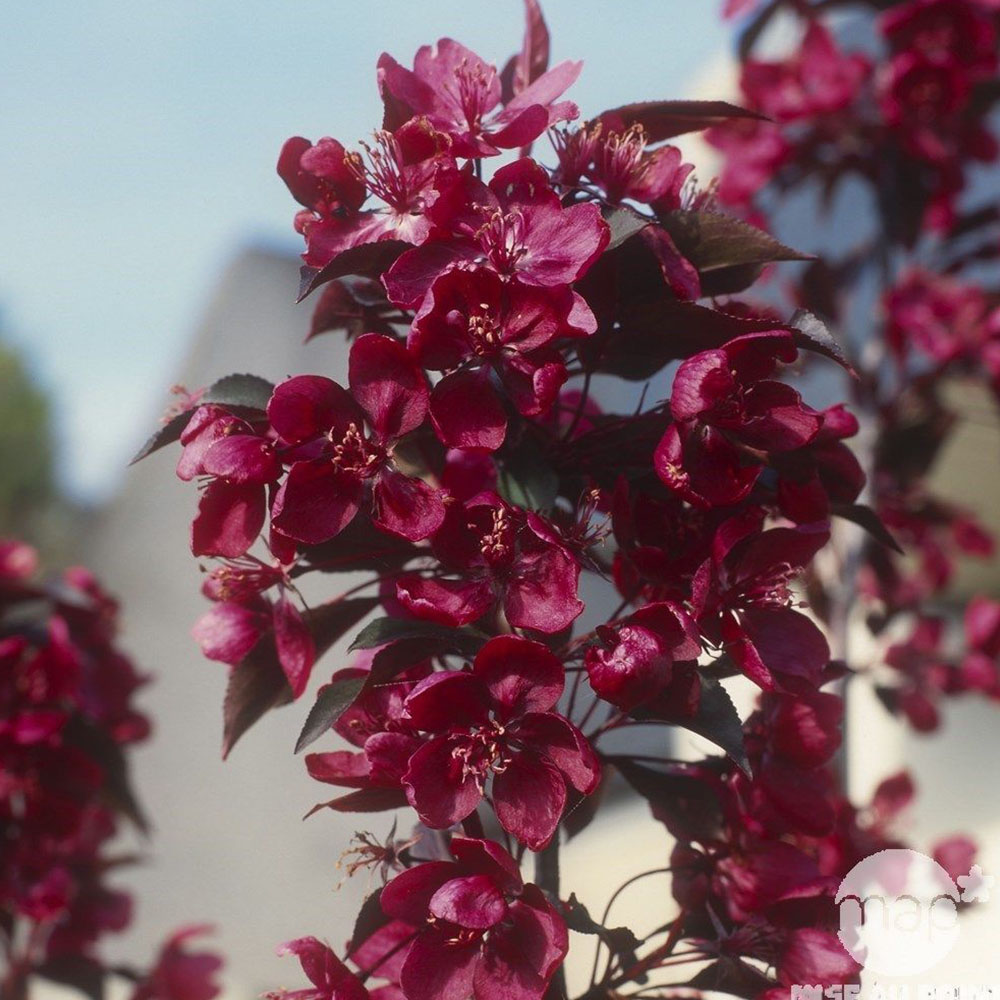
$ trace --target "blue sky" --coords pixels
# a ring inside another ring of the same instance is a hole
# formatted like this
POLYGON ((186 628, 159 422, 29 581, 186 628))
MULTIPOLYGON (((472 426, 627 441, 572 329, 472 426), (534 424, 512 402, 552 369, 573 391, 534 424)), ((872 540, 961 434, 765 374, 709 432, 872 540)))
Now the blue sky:
MULTIPOLYGON (((373 64, 383 48, 407 64, 417 46, 449 34, 499 64, 519 45, 522 27, 521 0, 344 3, 339 0, 167 0, 12 1, 0 9, 0 89, 6 134, 0 153, 0 297, 1 335, 24 348, 36 374, 55 394, 66 484, 76 494, 96 501, 114 488, 129 456, 162 408, 191 330, 225 263, 248 241, 299 249, 290 227, 294 204, 273 172, 276 154, 286 136, 332 134, 346 143, 367 135, 380 119, 373 64)), ((571 93, 585 115, 632 100, 688 96, 729 42, 729 29, 718 20, 719 0, 546 0, 544 8, 553 38, 553 59, 584 58, 584 74, 571 93)))

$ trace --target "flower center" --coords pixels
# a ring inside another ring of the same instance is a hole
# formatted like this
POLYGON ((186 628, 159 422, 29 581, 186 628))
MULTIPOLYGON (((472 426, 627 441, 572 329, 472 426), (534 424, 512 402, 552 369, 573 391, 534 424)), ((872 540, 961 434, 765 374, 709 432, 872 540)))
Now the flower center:
POLYGON ((339 443, 335 443, 334 432, 330 432, 329 439, 333 447, 332 462, 337 469, 360 478, 369 478, 374 475, 386 458, 384 451, 371 443, 353 421, 348 427, 339 443))
POLYGON ((491 773, 502 774, 511 761, 507 749, 504 727, 494 719, 487 723, 458 738, 452 752, 452 757, 461 763, 463 779, 472 776, 481 792, 484 791, 485 782, 491 773))
POLYGON ((483 312, 471 314, 468 318, 467 325, 467 336, 473 351, 476 355, 482 357, 496 353, 502 345, 499 326, 488 313, 489 303, 480 303, 479 307, 483 312))
POLYGON ((358 153, 349 153, 346 159, 348 166, 357 177, 366 184, 369 190, 398 213, 418 210, 420 206, 410 204, 413 199, 402 166, 402 158, 398 143, 391 133, 381 131, 375 133, 375 147, 364 142, 360 143, 365 152, 366 164, 358 153))
POLYGON ((515 535, 514 526, 508 512, 503 507, 491 511, 492 523, 491 528, 481 536, 481 551, 487 562, 493 565, 506 562, 513 556, 515 541, 515 535))
POLYGON ((739 582, 735 596, 737 604, 742 607, 788 607, 792 602, 792 596, 789 584, 796 574, 795 568, 787 563, 781 563, 739 582))
POLYGON ((490 88, 496 75, 495 69, 479 63, 471 64, 464 58, 455 71, 455 96, 467 123, 474 132, 477 128, 484 114, 490 109, 488 103, 490 88))
POLYGON ((622 133, 611 132, 598 147, 595 157, 595 164, 610 200, 617 201, 624 197, 631 184, 641 179, 647 168, 644 156, 647 141, 642 126, 637 124, 631 126, 622 133))
POLYGON ((485 254, 500 273, 507 274, 513 272, 527 252, 525 244, 526 232, 526 224, 523 214, 516 209, 506 213, 500 209, 495 209, 476 233, 485 254))

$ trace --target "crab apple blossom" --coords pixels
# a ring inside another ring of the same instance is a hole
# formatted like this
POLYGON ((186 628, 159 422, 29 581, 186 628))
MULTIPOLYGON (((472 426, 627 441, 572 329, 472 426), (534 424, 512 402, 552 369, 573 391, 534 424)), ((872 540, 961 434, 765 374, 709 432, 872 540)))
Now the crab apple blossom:
MULTIPOLYGON (((115 967, 103 954, 106 937, 126 931, 133 921, 133 896, 109 883, 109 874, 131 860, 119 849, 126 822, 146 832, 146 817, 127 777, 131 748, 147 739, 152 727, 133 699, 146 681, 118 646, 118 604, 87 569, 75 566, 48 582, 37 579, 41 561, 30 545, 0 538, 0 837, 0 917, 6 962, 0 973, 0 996, 14 1000, 34 995, 37 984, 47 978, 84 993, 111 981, 115 967)), ((213 954, 189 955, 181 944, 199 928, 175 931, 149 968, 136 968, 135 1000, 211 1000, 220 990, 209 978, 222 961, 213 954)))
MULTIPOLYGON (((402 254, 382 278, 391 302, 405 308, 420 307, 435 279, 452 266, 463 262, 484 264, 508 280, 539 289, 563 288, 582 278, 608 244, 611 235, 596 204, 584 203, 563 207, 543 168, 527 157, 499 169, 487 186, 466 171, 456 176, 440 192, 428 213, 437 230, 427 242, 402 254)), ((581 298, 574 301, 575 325, 586 329, 589 309, 581 298)))
POLYGON ((281 442, 287 445, 291 466, 274 499, 271 513, 273 528, 296 541, 315 544, 332 538, 351 522, 367 496, 376 525, 412 541, 427 537, 440 526, 445 510, 438 492, 423 481, 397 471, 393 459, 393 447, 399 438, 420 426, 427 412, 428 390, 422 373, 415 367, 400 344, 389 337, 373 334, 355 340, 350 353, 349 391, 322 376, 297 376, 277 386, 268 404, 268 418, 281 442))
POLYGON ((448 373, 435 385, 430 398, 430 414, 441 442, 452 448, 494 451, 504 442, 508 422, 504 400, 510 400, 523 416, 544 416, 551 408, 567 375, 563 356, 549 346, 558 338, 593 333, 592 316, 580 314, 577 301, 569 288, 542 289, 504 281, 489 268, 456 266, 443 273, 431 286, 408 334, 408 347, 422 368, 448 373))
POLYGON ((554 835, 567 801, 567 783, 585 795, 593 791, 601 776, 595 755, 578 729, 553 710, 563 690, 563 665, 541 644, 513 636, 499 636, 490 640, 478 653, 469 672, 441 672, 424 679, 407 696, 403 712, 416 728, 431 735, 429 741, 411 756, 404 779, 408 799, 424 822, 433 827, 448 827, 464 819, 476 809, 486 793, 486 782, 492 778, 491 801, 502 827, 534 851, 546 846, 554 835))
POLYGON ((583 64, 566 62, 542 74, 500 107, 502 99, 502 83, 496 68, 456 41, 445 37, 432 46, 423 46, 416 53, 412 70, 407 70, 385 52, 378 60, 378 83, 389 114, 409 118, 421 116, 450 139, 450 148, 455 156, 468 158, 495 155, 502 150, 529 145, 554 123, 577 117, 577 107, 571 102, 557 100, 579 75, 583 64))
POLYGON ((418 928, 400 969, 400 987, 407 1000, 462 1000, 470 996, 480 1000, 541 1000, 550 980, 568 952, 568 935, 564 920, 536 885, 524 883, 513 858, 496 843, 480 839, 453 836, 450 847, 455 860, 423 863, 398 875, 382 891, 381 904, 387 915, 418 928))
POLYGON ((396 598, 411 615, 455 627, 477 621, 490 610, 501 610, 510 625, 550 634, 562 631, 584 610, 576 594, 581 567, 566 548, 557 542, 541 517, 514 507, 493 494, 484 493, 462 504, 450 503, 443 524, 431 541, 443 570, 458 577, 403 575, 397 582, 396 598))
MULTIPOLYGON (((997 212, 963 205, 971 163, 992 160, 998 8, 993 0, 883 0, 863 52, 827 11, 849 3, 726 3, 728 14, 748 17, 740 79, 745 108, 718 101, 644 101, 579 113, 563 95, 581 71, 574 61, 549 68, 550 36, 537 0, 526 0, 524 41, 501 70, 450 38, 419 48, 410 68, 383 53, 375 77, 384 116, 370 144, 289 139, 278 170, 300 208, 294 226, 304 239, 302 295, 321 289, 309 336, 341 330, 350 346, 348 385, 301 373, 278 384, 235 375, 187 396, 142 454, 181 439, 180 476, 203 486, 194 551, 219 560, 202 589, 214 605, 195 628, 205 654, 231 665, 224 715, 226 751, 267 709, 308 693, 314 661, 353 633, 354 660, 332 664, 298 735, 308 775, 338 792, 308 815, 408 811, 412 832, 359 833, 344 869, 369 869, 374 886, 342 951, 309 936, 288 942, 311 986, 268 996, 308 1000, 548 1000, 572 996, 564 966, 573 929, 593 973, 576 1000, 687 992, 782 1000, 797 983, 856 984, 860 968, 837 939, 836 885, 862 857, 899 844, 898 819, 914 791, 905 774, 885 780, 868 806, 852 805, 842 791, 843 687, 871 682, 882 703, 925 732, 940 720, 940 701, 959 692, 1000 699, 1000 613, 989 598, 974 599, 953 639, 924 603, 945 593, 961 556, 990 557, 994 542, 973 512, 936 494, 926 480, 956 420, 942 380, 968 378, 1000 397, 1000 322, 995 290, 973 269, 993 259, 997 212), (669 868, 622 873, 622 885, 669 874, 673 901, 643 938, 617 922, 617 892, 599 922, 558 864, 565 839, 590 837, 619 794, 639 797, 671 839, 669 868), (850 253, 806 254, 766 231, 792 194, 833 206, 846 179, 869 194, 871 231, 850 253), (720 183, 698 183, 675 138, 702 130, 725 159, 720 183), (656 750, 631 738, 637 731, 697 733, 713 750, 656 750), (760 57, 761 27, 782 7, 789 51, 760 57), (742 718, 728 692, 739 674, 760 688, 756 706, 742 718), (325 581, 331 599, 301 609, 325 581), (817 354, 837 365, 812 380, 817 354), (874 657, 853 640, 868 628, 874 657)), ((43 745, 62 724, 58 711, 27 712, 0 740, 43 745)), ((960 834, 936 848, 952 868, 973 863, 974 845, 960 834)), ((35 878, 30 906, 61 907, 65 883, 35 878)))

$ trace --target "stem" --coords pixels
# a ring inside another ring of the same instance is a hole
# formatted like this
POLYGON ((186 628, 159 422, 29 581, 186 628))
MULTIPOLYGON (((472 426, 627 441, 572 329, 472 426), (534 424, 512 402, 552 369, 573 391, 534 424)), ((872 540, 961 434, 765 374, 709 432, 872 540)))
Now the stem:
MULTIPOLYGON (((551 842, 540 852, 535 855, 535 882, 554 903, 558 903, 560 896, 560 874, 559 837, 558 829, 551 842)), ((562 965, 553 978, 546 996, 554 998, 563 998, 567 997, 565 969, 562 965)))

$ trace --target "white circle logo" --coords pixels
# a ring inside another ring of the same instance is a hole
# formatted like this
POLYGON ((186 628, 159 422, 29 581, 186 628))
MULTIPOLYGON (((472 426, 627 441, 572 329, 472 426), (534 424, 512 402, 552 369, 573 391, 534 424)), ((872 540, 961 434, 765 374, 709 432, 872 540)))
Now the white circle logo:
POLYGON ((888 976, 907 976, 923 973, 941 961, 953 948, 959 933, 957 906, 961 897, 957 887, 943 867, 922 853, 906 849, 886 849, 857 863, 841 883, 836 896, 839 913, 839 939, 850 955, 865 969, 888 976))

